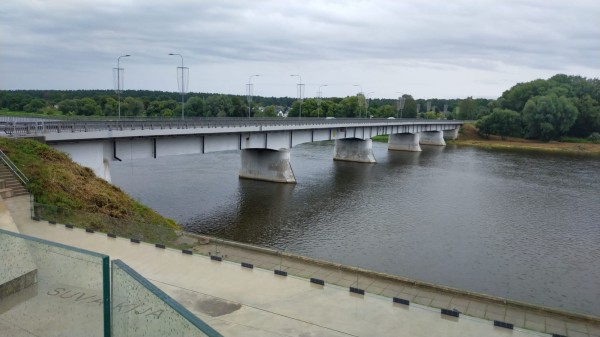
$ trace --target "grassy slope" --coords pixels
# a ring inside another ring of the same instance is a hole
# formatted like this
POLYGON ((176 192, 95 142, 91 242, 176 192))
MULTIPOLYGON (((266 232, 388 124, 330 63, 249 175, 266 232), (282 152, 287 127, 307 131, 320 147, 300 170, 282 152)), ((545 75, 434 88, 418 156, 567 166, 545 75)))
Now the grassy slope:
POLYGON ((112 232, 125 236, 136 236, 149 241, 172 241, 175 237, 175 229, 179 228, 175 222, 160 215, 151 209, 137 202, 117 187, 95 176, 92 170, 75 163, 65 154, 37 141, 29 139, 16 139, 0 138, 0 147, 23 172, 30 180, 28 188, 35 197, 36 203, 53 206, 38 206, 47 220, 67 221, 79 227, 91 228, 105 232, 112 232))

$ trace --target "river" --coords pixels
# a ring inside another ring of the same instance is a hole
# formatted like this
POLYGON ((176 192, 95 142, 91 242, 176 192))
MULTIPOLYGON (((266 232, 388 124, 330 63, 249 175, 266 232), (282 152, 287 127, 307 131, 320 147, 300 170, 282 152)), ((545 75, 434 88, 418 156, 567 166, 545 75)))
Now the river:
POLYGON ((423 153, 387 151, 387 144, 374 142, 373 147, 378 164, 333 162, 333 142, 318 142, 298 146, 291 151, 291 162, 298 184, 280 184, 238 179, 240 160, 238 151, 189 156, 179 156, 114 163, 111 167, 112 181, 141 202, 174 219, 190 231, 258 245, 439 284, 587 314, 600 315, 600 157, 560 155, 538 152, 489 150, 451 145, 445 147, 423 146, 423 153))

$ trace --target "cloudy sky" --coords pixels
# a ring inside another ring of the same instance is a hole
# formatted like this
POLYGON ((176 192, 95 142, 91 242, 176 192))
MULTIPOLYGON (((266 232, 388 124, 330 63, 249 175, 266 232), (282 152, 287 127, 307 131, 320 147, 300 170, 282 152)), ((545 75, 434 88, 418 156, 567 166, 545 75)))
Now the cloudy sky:
POLYGON ((305 86, 304 97, 313 97, 322 84, 323 96, 349 96, 361 90, 375 98, 391 98, 405 92, 418 98, 496 97, 516 83, 563 73, 596 78, 600 76, 600 0, 374 0, 370 1, 204 0, 1 0, 0 5, 0 89, 113 89, 113 72, 119 55, 132 54, 119 62, 125 70, 125 89, 177 91, 176 67, 181 65, 181 59, 168 53, 181 53, 190 75, 189 89, 194 92, 244 94, 250 75, 261 74, 252 78, 255 96, 296 96, 296 85, 300 75, 305 86))

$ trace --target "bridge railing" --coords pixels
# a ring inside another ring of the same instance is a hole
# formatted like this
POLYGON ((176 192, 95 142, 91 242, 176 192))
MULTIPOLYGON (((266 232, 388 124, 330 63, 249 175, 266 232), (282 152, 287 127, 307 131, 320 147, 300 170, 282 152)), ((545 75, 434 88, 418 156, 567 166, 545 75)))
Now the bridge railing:
POLYGON ((140 130, 178 129, 214 128, 274 126, 305 126, 328 125, 346 125, 351 124, 355 125, 368 124, 394 125, 410 123, 461 124, 461 121, 445 120, 405 119, 367 119, 351 118, 329 119, 307 118, 189 118, 180 120, 172 119, 133 119, 111 120, 89 120, 59 121, 55 120, 15 121, 8 123, 0 122, 0 130, 9 135, 16 136, 22 136, 41 135, 49 133, 107 131, 140 130))

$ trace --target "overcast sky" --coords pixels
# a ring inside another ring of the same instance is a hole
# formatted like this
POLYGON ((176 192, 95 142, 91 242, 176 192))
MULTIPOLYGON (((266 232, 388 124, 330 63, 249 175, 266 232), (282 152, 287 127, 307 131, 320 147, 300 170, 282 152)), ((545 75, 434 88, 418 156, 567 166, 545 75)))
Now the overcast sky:
POLYGON ((304 97, 314 97, 321 84, 324 97, 353 95, 361 90, 374 98, 391 98, 405 92, 417 98, 461 98, 469 96, 495 98, 517 83, 562 73, 596 78, 600 76, 600 0, 378 0, 368 1, 206 0, 1 0, 0 5, 0 89, 113 89, 113 68, 117 67, 118 55, 132 54, 119 62, 125 70, 125 89, 177 91, 176 67, 181 65, 181 59, 168 53, 178 53, 184 56, 184 66, 189 67, 189 89, 194 92, 245 94, 250 75, 261 74, 252 78, 255 96, 296 96, 298 79, 289 74, 299 74, 305 84, 304 97))

